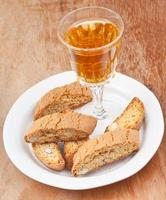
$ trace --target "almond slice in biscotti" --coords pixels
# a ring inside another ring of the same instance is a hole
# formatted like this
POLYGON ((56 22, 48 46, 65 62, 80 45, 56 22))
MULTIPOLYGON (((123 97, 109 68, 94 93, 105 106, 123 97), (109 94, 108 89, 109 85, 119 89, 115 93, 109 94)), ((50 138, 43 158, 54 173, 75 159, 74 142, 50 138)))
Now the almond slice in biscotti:
POLYGON ((73 83, 60 87, 58 87, 49 91, 49 92, 44 95, 38 103, 35 110, 34 118, 37 119, 48 114, 51 114, 56 112, 60 112, 67 109, 74 109, 79 107, 91 101, 92 101, 92 94, 89 88, 81 85, 79 82, 73 82, 73 83))
POLYGON ((86 138, 92 133, 96 126, 97 122, 96 118, 69 110, 61 113, 56 113, 49 115, 47 115, 33 122, 33 123, 29 130, 25 136, 25 142, 36 143, 57 142, 62 141, 73 141, 80 140, 86 138))
POLYGON ((89 138, 87 138, 82 140, 76 141, 74 141, 64 142, 64 158, 66 163, 66 167, 67 169, 71 169, 73 164, 73 157, 76 152, 77 152, 79 147, 86 142, 89 138))
POLYGON ((97 138, 89 140, 82 145, 74 156, 73 161, 72 173, 74 176, 83 175, 89 172, 105 165, 113 162, 117 160, 119 160, 128 156, 139 149, 140 142, 139 141, 139 133, 137 130, 127 129, 122 129, 124 130, 118 129, 120 130, 114 130, 114 131, 103 134, 97 138))
POLYGON ((65 167, 65 160, 64 160, 57 144, 55 143, 51 143, 41 144, 33 143, 32 146, 33 151, 36 157, 45 165, 49 168, 54 169, 52 170, 60 171, 64 169, 65 167))
POLYGON ((145 114, 143 102, 138 98, 136 97, 132 99, 132 100, 128 105, 120 116, 116 118, 112 124, 107 127, 106 131, 110 130, 114 130, 119 127, 122 128, 126 128, 139 130, 142 124, 144 117, 145 114))

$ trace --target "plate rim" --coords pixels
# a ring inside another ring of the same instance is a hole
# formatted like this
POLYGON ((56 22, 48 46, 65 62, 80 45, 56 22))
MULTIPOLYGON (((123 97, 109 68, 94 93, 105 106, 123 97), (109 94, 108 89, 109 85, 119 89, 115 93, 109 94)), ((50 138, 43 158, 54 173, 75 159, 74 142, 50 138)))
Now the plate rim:
MULTIPOLYGON (((151 156, 149 156, 148 159, 142 161, 145 161, 141 163, 139 165, 135 170, 131 170, 132 168, 133 167, 129 167, 131 172, 126 174, 121 178, 119 176, 114 176, 113 180, 106 178, 103 182, 103 179, 101 183, 95 182, 97 176, 94 177, 82 177, 80 178, 86 182, 82 185, 78 185, 77 181, 74 181, 74 183, 70 184, 66 183, 64 184, 65 181, 61 183, 60 178, 63 179, 60 175, 56 175, 58 180, 56 184, 55 184, 53 180, 52 182, 45 180, 43 182, 43 177, 41 176, 37 176, 33 173, 25 172, 11 156, 7 145, 5 141, 5 136, 10 117, 10 115, 17 102, 26 94, 30 92, 33 88, 41 84, 47 80, 54 78, 58 76, 63 76, 67 74, 69 74, 73 76, 73 73, 75 76, 75 72, 71 71, 68 71, 60 73, 51 76, 41 81, 40 81, 25 91, 20 95, 11 107, 6 117, 3 128, 3 141, 5 150, 9 158, 16 168, 24 174, 32 179, 45 184, 56 187, 66 189, 75 190, 79 190, 90 189, 107 185, 123 180, 135 174, 143 168, 145 167, 145 166, 152 158, 157 151, 161 143, 164 133, 164 119, 162 110, 159 101, 153 92, 148 89, 145 85, 138 81, 133 78, 123 74, 116 72, 117 75, 123 77, 121 78, 126 78, 131 81, 133 81, 146 89, 152 96, 156 102, 158 107, 158 112, 160 115, 161 120, 160 123, 160 128, 161 136, 159 140, 157 141, 156 146, 151 153, 151 156), (89 182, 89 178, 92 180, 90 181, 89 182)), ((65 177, 69 182, 71 181, 73 182, 73 177, 65 177)), ((105 177, 104 176, 110 177, 108 173, 99 176, 105 177)))

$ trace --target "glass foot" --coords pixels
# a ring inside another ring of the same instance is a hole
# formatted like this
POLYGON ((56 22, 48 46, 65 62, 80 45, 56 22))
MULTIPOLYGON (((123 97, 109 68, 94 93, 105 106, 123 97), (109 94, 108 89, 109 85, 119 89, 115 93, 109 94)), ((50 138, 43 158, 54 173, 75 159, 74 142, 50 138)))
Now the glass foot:
POLYGON ((97 119, 102 120, 107 118, 108 116, 107 112, 104 110, 104 108, 99 109, 95 108, 93 112, 93 114, 97 119))

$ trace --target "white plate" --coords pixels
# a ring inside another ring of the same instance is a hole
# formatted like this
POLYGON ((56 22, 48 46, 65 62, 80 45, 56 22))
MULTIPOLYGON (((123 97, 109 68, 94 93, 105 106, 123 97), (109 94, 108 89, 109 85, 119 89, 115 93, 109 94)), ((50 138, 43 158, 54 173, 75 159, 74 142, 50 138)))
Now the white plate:
MULTIPOLYGON (((116 77, 105 86, 104 97, 105 105, 110 115, 108 119, 99 121, 97 127, 94 132, 93 136, 100 134, 104 131, 107 125, 112 122, 113 119, 119 115, 134 96, 139 97, 143 102, 145 106, 145 120, 141 129, 141 146, 139 151, 135 155, 113 164, 108 165, 85 176, 76 178, 71 176, 70 172, 66 170, 60 172, 56 172, 47 168, 38 161, 37 160, 32 153, 30 145, 26 144, 24 141, 24 134, 32 123, 34 107, 41 96, 49 90, 55 87, 63 85, 75 81, 76 77, 74 72, 70 71, 71 72, 66 72, 52 76, 40 82, 28 90, 22 95, 18 99, 11 108, 8 114, 4 125, 3 134, 4 146, 9 157, 14 164, 21 172, 35 180, 49 185, 67 189, 88 189, 106 185, 122 180, 134 174, 144 167, 150 160, 157 150, 161 142, 164 131, 164 125, 162 111, 159 102, 152 92, 139 82, 127 76, 117 73, 116 77)), ((83 113, 91 114, 92 110, 92 103, 90 103, 77 110, 83 113)))

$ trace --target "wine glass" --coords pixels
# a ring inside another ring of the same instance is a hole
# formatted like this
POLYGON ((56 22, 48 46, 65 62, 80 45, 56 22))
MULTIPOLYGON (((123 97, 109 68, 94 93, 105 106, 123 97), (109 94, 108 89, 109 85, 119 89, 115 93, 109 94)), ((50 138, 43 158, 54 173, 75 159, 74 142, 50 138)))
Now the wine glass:
POLYGON ((119 14, 107 8, 101 7, 91 6, 93 7, 85 7, 78 9, 74 10, 66 15, 62 18, 59 24, 58 31, 58 36, 61 42, 68 48, 69 52, 71 65, 72 69, 76 72, 81 83, 85 83, 91 88, 95 101, 94 114, 98 119, 102 119, 106 118, 107 114, 103 106, 103 92, 104 86, 108 80, 110 80, 114 76, 117 63, 117 59, 119 52, 120 43, 124 28, 124 24, 122 19, 119 14))

